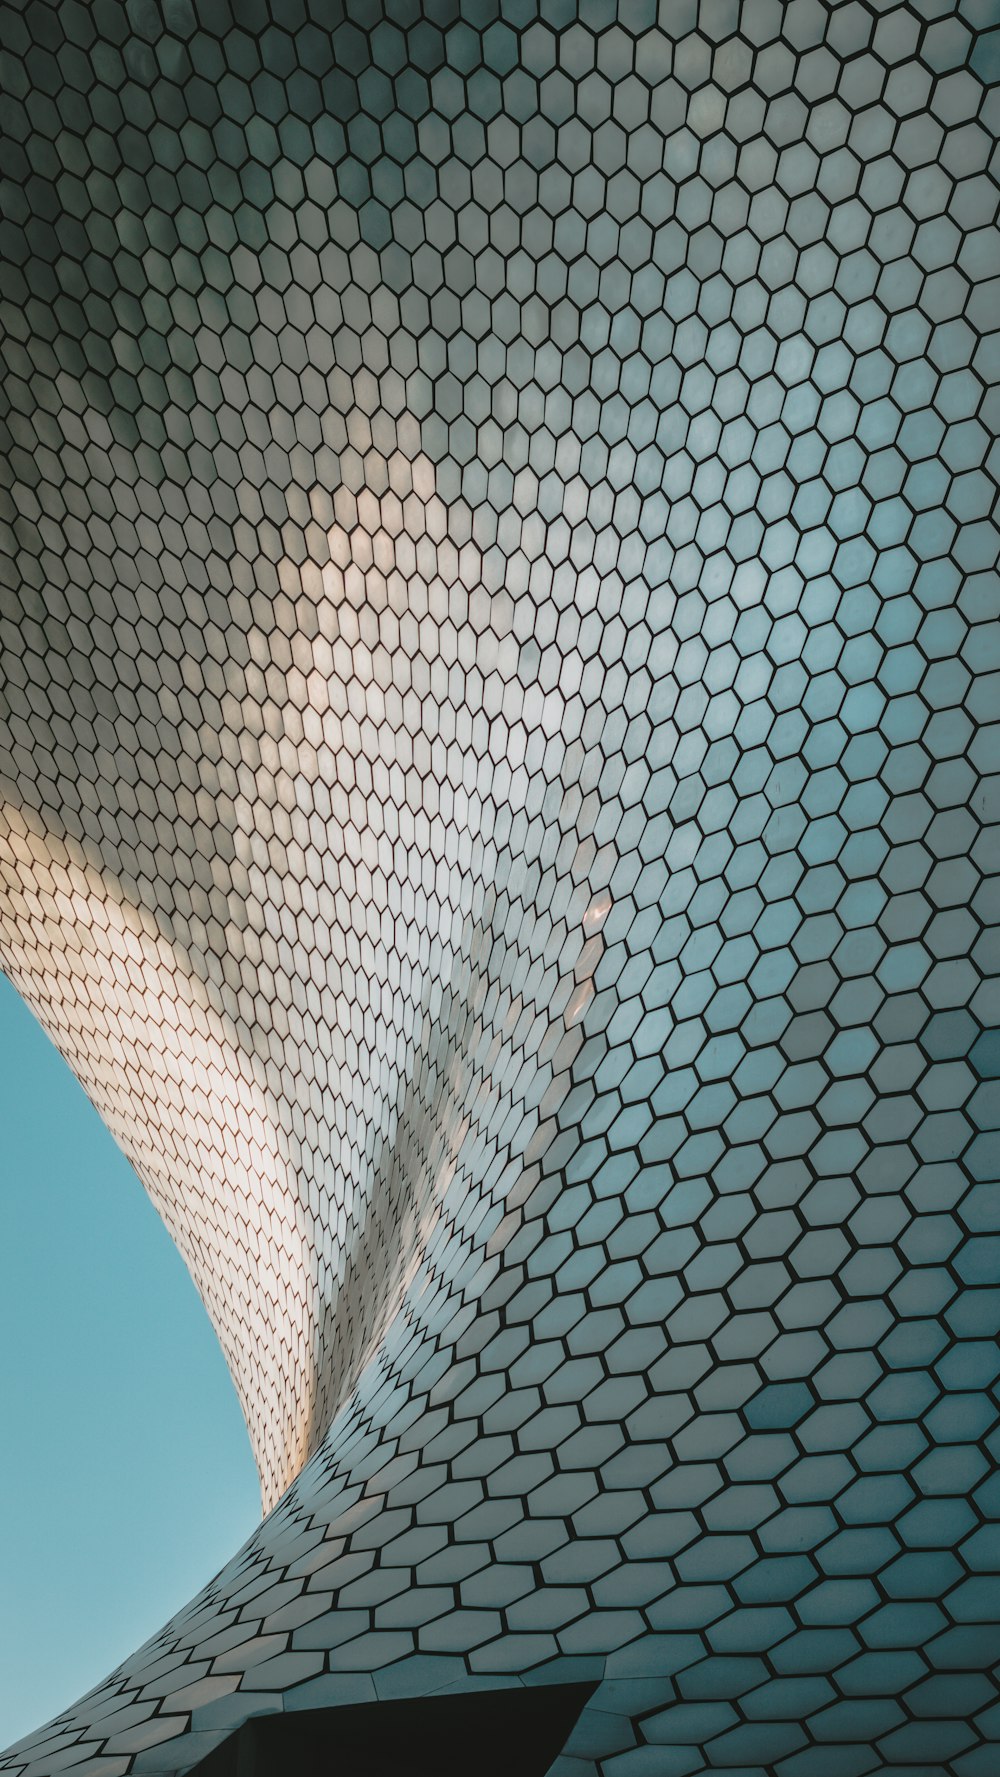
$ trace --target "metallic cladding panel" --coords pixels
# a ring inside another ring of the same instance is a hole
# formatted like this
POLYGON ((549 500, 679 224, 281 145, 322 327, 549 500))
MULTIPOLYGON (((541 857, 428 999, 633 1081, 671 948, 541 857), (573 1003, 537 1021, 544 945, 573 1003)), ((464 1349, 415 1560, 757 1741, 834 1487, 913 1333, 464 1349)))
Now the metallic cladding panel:
POLYGON ((997 1218, 997 712, 995 16, 989 4, 566 3, 315 5, 264 0, 3 6, 3 433, 0 745, 0 957, 129 1154, 204 1295, 243 1402, 269 1516, 228 1568, 105 1684, 0 1761, 20 1777, 183 1772, 251 1713, 473 1686, 605 1677, 552 1777, 987 1775, 997 1769, 997 1218))

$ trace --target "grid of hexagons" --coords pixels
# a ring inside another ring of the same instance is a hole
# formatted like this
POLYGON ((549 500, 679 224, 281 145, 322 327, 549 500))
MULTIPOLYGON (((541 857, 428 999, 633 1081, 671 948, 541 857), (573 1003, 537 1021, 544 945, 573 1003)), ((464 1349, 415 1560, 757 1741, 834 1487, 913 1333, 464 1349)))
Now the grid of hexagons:
POLYGON ((553 1777, 678 1777, 714 1770, 778 1777, 988 1777, 996 1762, 997 1242, 996 827, 998 664, 995 503, 996 32, 988 0, 910 5, 628 0, 354 0, 337 11, 302 0, 37 0, 3 7, 3 690, 0 694, 0 956, 131 1156, 204 1294, 245 1407, 270 1516, 226 1571, 108 1682, 0 1762, 22 1776, 183 1772, 251 1712, 463 1687, 604 1676, 553 1777))

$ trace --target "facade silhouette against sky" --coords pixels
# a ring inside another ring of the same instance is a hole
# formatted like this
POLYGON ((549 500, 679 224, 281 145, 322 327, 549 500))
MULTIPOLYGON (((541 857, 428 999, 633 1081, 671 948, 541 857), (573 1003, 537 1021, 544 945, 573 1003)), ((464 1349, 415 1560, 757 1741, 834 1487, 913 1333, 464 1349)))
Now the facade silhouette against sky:
POLYGON ((0 1761, 20 1776, 183 1772, 250 1714, 507 1683, 602 1679, 552 1777, 914 1772, 986 1777, 996 1761, 996 1194, 996 887, 989 877, 998 712, 993 350, 997 317, 992 9, 822 4, 549 4, 308 7, 303 0, 64 4, 5 8, 5 509, 0 956, 133 1162, 198 1282, 243 1403, 268 1515, 229 1567, 106 1683, 0 1761))

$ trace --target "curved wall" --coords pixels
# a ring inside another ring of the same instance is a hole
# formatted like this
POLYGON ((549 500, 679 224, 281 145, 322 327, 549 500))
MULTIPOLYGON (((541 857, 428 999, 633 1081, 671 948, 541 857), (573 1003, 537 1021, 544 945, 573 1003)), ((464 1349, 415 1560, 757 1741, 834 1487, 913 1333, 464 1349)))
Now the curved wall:
POLYGON ((561 1762, 562 1777, 902 1770, 982 1777, 995 1753, 995 1178, 996 970, 989 854, 995 775, 996 538, 992 520, 995 42, 983 9, 789 5, 563 5, 350 7, 340 23, 303 4, 64 4, 7 8, 4 281, 6 456, 0 755, 0 957, 130 1156, 198 1282, 242 1399, 269 1516, 230 1567, 105 1685, 0 1763, 21 1775, 183 1771, 249 1713, 476 1684, 606 1676, 561 1762))

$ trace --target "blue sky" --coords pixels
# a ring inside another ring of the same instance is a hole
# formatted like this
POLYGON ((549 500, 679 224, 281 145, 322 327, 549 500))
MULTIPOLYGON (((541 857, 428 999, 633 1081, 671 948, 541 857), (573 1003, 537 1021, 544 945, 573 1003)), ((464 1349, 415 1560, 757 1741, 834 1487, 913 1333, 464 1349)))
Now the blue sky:
POLYGON ((0 1749, 66 1706, 151 1634, 234 1554, 259 1520, 259 1490, 242 1414, 214 1333, 185 1267, 132 1170, 56 1051, 6 979, 0 976, 0 1749))

